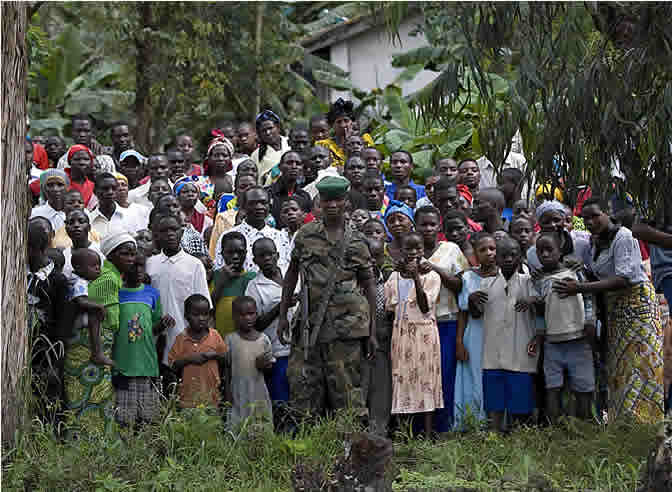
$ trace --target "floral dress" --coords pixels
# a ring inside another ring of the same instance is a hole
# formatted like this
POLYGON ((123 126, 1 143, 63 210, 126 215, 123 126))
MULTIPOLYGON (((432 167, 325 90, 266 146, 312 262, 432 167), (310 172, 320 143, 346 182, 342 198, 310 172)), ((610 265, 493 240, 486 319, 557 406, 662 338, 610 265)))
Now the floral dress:
POLYGON ((438 274, 432 271, 421 277, 422 285, 428 300, 429 310, 425 315, 418 307, 415 287, 413 279, 403 279, 398 272, 393 272, 385 285, 386 310, 395 312, 391 343, 392 389, 392 414, 406 414, 431 412, 438 408, 443 408, 443 401, 440 344, 435 312, 435 306, 439 296, 441 280, 438 274))

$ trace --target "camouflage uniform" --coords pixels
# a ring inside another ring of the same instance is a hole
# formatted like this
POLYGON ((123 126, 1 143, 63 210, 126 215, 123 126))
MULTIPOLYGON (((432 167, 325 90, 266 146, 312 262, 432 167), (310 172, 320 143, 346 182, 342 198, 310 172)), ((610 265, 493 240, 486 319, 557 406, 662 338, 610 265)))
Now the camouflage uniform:
POLYGON ((308 314, 311 329, 315 329, 318 308, 327 285, 336 281, 334 293, 327 307, 316 345, 308 349, 308 360, 304 360, 303 342, 298 325, 294 333, 293 347, 287 372, 290 388, 290 402, 295 409, 321 415, 325 409, 353 408, 359 415, 367 415, 366 404, 361 387, 362 348, 369 335, 369 306, 367 300, 362 294, 357 280, 372 275, 372 260, 364 236, 353 230, 335 278, 328 275, 336 266, 340 244, 331 242, 327 239, 324 223, 312 222, 301 228, 295 238, 292 261, 305 268, 304 286, 308 289, 309 303, 308 314))

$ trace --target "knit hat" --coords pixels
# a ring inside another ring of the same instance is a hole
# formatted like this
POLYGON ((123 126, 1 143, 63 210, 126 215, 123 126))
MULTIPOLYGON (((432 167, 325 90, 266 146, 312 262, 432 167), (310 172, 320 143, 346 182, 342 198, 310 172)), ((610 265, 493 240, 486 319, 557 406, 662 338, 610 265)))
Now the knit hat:
POLYGON ((117 231, 111 233, 107 236, 101 241, 100 250, 106 257, 118 247, 126 243, 132 243, 135 247, 136 242, 132 235, 125 231, 117 231))

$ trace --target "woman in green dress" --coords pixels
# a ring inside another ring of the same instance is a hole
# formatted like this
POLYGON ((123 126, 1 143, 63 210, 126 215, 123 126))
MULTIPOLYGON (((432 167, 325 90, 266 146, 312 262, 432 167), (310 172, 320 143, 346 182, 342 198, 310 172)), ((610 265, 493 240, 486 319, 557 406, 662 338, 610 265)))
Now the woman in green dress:
MULTIPOLYGON (((84 326, 68 341, 65 357, 65 397, 69 425, 90 434, 100 434, 111 430, 114 420, 115 395, 111 377, 111 366, 93 363, 88 327, 84 326)), ((136 243, 133 237, 126 232, 113 232, 103 239, 100 249, 106 257, 99 276, 88 285, 88 299, 105 307, 105 314, 100 326, 98 339, 93 343, 100 343, 105 357, 111 358, 114 334, 119 328, 119 291, 122 286, 121 275, 128 272, 134 261, 136 252, 136 243)))

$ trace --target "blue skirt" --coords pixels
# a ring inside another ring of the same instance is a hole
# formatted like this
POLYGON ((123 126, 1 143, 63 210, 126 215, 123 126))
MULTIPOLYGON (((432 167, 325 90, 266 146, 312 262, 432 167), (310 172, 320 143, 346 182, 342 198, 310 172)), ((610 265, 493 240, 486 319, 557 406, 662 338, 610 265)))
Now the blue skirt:
POLYGON ((289 385, 287 375, 287 371, 289 356, 285 357, 278 357, 271 370, 265 377, 271 401, 282 401, 284 402, 289 401, 289 385))
POLYGON ((444 408, 435 410, 434 427, 436 432, 450 432, 453 426, 454 414, 455 380, 456 376, 456 339, 457 321, 440 321, 438 325, 441 355, 442 381, 444 408))

